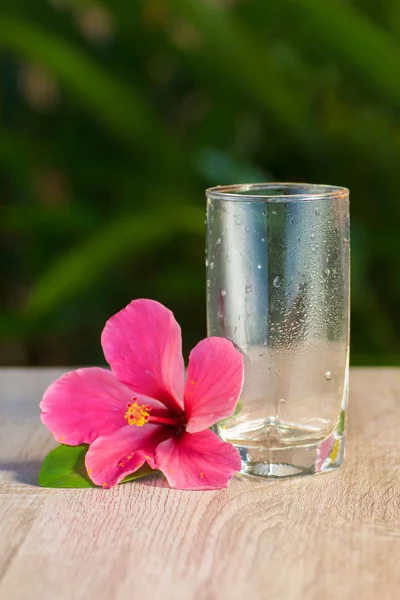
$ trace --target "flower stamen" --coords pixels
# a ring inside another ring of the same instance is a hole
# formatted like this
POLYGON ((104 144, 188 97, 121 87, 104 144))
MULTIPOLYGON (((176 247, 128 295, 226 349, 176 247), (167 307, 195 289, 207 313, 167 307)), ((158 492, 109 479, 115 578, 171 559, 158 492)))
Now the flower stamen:
POLYGON ((149 405, 144 404, 140 405, 135 401, 127 405, 127 410, 124 416, 128 423, 128 425, 134 425, 140 427, 144 425, 148 422, 151 408, 149 405))

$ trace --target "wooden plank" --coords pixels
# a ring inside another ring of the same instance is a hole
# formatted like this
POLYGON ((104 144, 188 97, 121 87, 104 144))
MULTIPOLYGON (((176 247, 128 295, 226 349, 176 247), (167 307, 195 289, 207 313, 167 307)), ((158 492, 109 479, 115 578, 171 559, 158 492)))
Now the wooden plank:
POLYGON ((267 483, 236 477, 228 490, 209 492, 183 492, 168 489, 160 479, 128 484, 111 490, 48 490, 37 487, 35 483, 40 462, 53 443, 51 436, 39 422, 37 405, 44 389, 60 372, 55 370, 1 370, 0 378, 0 600, 77 600, 81 599, 210 600, 218 599, 241 600, 338 600, 393 600, 400 595, 400 369, 358 369, 352 372, 346 465, 337 472, 321 476, 267 483))

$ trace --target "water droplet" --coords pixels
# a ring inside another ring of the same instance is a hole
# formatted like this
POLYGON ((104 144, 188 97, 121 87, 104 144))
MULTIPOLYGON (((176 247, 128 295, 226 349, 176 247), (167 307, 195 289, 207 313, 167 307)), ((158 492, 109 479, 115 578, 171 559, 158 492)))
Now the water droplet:
POLYGON ((264 347, 268 346, 267 345, 267 341, 264 341, 263 344, 264 347))
POLYGON ((276 210, 272 210, 272 214, 275 215, 277 214, 276 210))
POLYGON ((324 279, 327 279, 329 277, 330 273, 330 269, 328 268, 326 268, 323 272, 324 279))
POLYGON ((262 265, 260 264, 258 264, 257 267, 258 269, 262 269, 262 265))
POLYGON ((214 267, 214 262, 210 262, 209 265, 210 269, 213 269, 214 267))
POLYGON ((217 238, 216 243, 216 245, 219 245, 221 242, 221 238, 219 238, 221 237, 217 238))
POLYGON ((249 227, 245 227, 245 230, 248 234, 250 232, 250 228, 249 227))
POLYGON ((291 218, 290 221, 291 224, 294 224, 294 218, 291 218))
POLYGON ((223 315, 223 311, 219 310, 218 313, 218 318, 223 318, 224 314, 223 315))
POLYGON ((310 237, 312 238, 310 239, 315 239, 315 235, 313 232, 310 237))
POLYGON ((265 238, 263 236, 261 239, 261 242, 265 242, 265 238))
POLYGON ((247 293, 251 292, 252 288, 252 286, 250 285, 246 285, 245 288, 245 292, 247 293))
POLYGON ((205 266, 208 267, 209 263, 207 257, 205 260, 205 266))
POLYGON ((242 221, 240 221, 242 220, 238 218, 236 221, 236 225, 240 226, 242 221))
POLYGON ((273 281, 273 285, 275 288, 279 288, 280 286, 281 281, 279 276, 278 276, 276 277, 275 277, 273 281))
POLYGON ((281 403, 286 403, 286 400, 283 398, 282 398, 278 401, 281 403))
POLYGON ((318 216, 319 214, 319 209, 317 206, 315 209, 315 215, 318 216))
POLYGON ((227 292, 226 291, 225 289, 221 289, 221 296, 225 297, 227 292))
POLYGON ((325 374, 325 378, 328 382, 329 381, 332 379, 332 372, 330 371, 326 371, 325 374))

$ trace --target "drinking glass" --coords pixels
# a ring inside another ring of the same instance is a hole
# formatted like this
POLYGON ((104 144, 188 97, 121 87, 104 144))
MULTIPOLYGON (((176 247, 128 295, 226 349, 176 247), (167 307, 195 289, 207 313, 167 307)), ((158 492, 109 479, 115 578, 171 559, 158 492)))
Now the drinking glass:
POLYGON ((242 460, 242 473, 260 477, 277 478, 331 471, 340 466, 343 460, 345 437, 345 420, 348 391, 349 324, 349 191, 337 186, 289 183, 262 183, 216 187, 207 190, 207 323, 209 336, 222 336, 231 340, 243 354, 245 366, 244 386, 234 415, 218 423, 215 429, 221 438, 238 448, 242 460))

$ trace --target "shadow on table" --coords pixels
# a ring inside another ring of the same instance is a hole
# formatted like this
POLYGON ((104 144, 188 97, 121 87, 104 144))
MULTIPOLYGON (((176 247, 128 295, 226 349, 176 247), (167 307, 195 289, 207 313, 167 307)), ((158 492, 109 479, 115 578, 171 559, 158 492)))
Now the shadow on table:
POLYGON ((28 460, 22 461, 10 461, 0 462, 0 472, 9 472, 13 473, 15 480, 28 485, 39 487, 37 480, 41 464, 41 460, 28 460))

